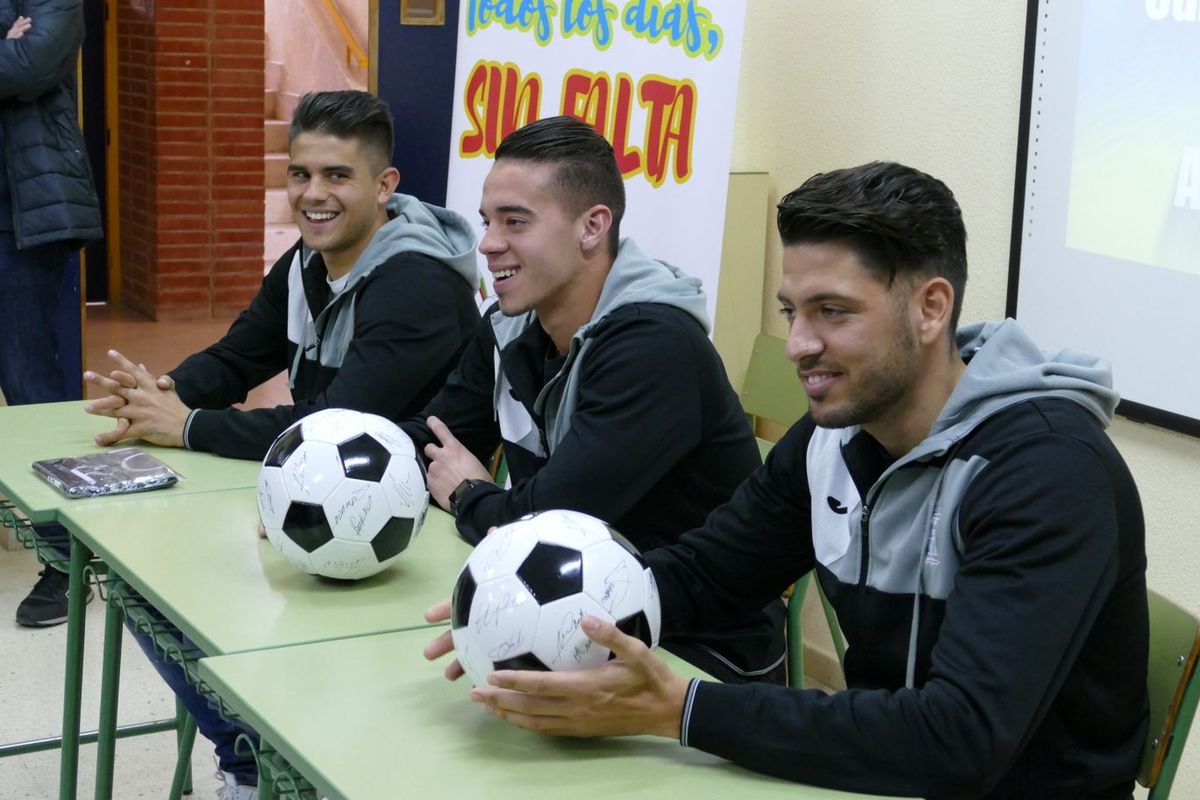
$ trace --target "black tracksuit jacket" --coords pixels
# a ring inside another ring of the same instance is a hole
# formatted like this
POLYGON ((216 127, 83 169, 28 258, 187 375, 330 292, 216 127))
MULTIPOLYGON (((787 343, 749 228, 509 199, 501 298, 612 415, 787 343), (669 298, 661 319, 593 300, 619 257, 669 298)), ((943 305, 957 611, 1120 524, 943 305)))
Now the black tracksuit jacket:
MULTIPOLYGON (((295 362, 297 343, 289 334, 288 315, 289 272, 300 242, 274 263, 257 295, 220 341, 186 359, 170 373, 182 402, 195 410, 186 431, 186 446, 234 458, 261 459, 276 437, 293 422, 323 408, 350 408, 399 420, 417 412, 436 393, 455 364, 479 318, 471 285, 431 256, 408 252, 393 254, 353 287, 345 302, 354 306, 354 335, 338 367, 324 366, 320 359, 300 358, 291 390, 293 404, 245 411, 229 407, 245 400, 249 391, 295 362)), ((324 268, 303 269, 303 288, 312 317, 318 319, 331 294, 324 268)))
POLYGON ((646 555, 661 590, 664 633, 706 629, 773 597, 811 568, 835 608, 848 644, 844 665, 849 690, 833 694, 764 685, 735 686, 693 681, 686 705, 680 741, 760 771, 834 789, 935 798, 1129 798, 1146 730, 1147 622, 1143 517, 1137 489, 1120 455, 1102 429, 1117 401, 1105 365, 1069 355, 1063 362, 1041 362, 1035 348, 1011 321, 985 326, 982 337, 963 350, 968 368, 927 440, 897 460, 861 429, 822 430, 806 416, 775 446, 762 467, 698 530, 646 555))
MULTIPOLYGON (((756 443, 719 358, 701 325, 686 312, 663 303, 637 303, 618 307, 590 328, 585 336, 595 338, 579 366, 579 396, 568 435, 549 455, 540 456, 512 441, 503 441, 512 489, 489 484, 473 489, 459 504, 458 527, 465 539, 477 543, 491 526, 505 524, 535 510, 562 508, 583 511, 605 520, 643 551, 674 542, 682 532, 701 523, 761 461, 756 443)), ((434 439, 422 420, 436 415, 484 464, 502 440, 495 402, 497 342, 489 317, 499 309, 492 307, 442 391, 419 417, 403 425, 420 449, 434 439)), ((754 609, 739 613, 718 632, 664 642, 665 646, 724 680, 781 679, 783 650, 782 603, 765 599, 754 609)), ((559 371, 561 359, 547 359, 550 339, 536 322, 498 353, 513 396, 531 416, 545 451, 545 421, 535 409, 535 398, 559 371)))

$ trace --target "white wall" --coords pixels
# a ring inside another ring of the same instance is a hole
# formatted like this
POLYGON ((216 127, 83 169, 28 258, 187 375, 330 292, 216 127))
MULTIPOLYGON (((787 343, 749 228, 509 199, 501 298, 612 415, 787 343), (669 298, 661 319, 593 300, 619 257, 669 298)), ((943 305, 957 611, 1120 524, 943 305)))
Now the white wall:
MULTIPOLYGON (((1021 0, 975 3, 930 0, 753 0, 749 4, 737 113, 732 170, 766 170, 772 177, 771 203, 815 172, 881 159, 900 161, 940 177, 955 191, 966 219, 970 276, 964 304, 963 321, 1001 317, 1005 307, 1026 3, 1021 0)), ((1200 536, 1200 440, 1118 418, 1110 432, 1136 477, 1145 507, 1150 585, 1193 611, 1200 611, 1200 536)), ((768 244, 763 330, 781 336, 787 331, 775 311, 781 257, 774 235, 768 244)), ((1173 794, 1200 798, 1200 745, 1187 751, 1173 794)))

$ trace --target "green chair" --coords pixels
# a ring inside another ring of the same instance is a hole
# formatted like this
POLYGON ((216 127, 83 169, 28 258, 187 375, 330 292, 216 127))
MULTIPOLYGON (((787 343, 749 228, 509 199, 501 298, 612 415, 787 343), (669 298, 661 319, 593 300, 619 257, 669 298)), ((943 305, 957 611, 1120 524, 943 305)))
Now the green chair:
POLYGON ((1193 680, 1200 647, 1200 620, 1188 612, 1154 592, 1148 591, 1149 632, 1148 690, 1150 702, 1150 725, 1137 776, 1138 783, 1149 789, 1148 800, 1167 800, 1200 698, 1200 685, 1193 680))
MULTIPOLYGON (((804 598, 812 573, 809 572, 797 580, 792 587, 792 592, 788 599, 786 629, 788 648, 788 682, 790 686, 801 687, 804 672, 801 613, 804 598)), ((838 660, 839 665, 844 663, 846 645, 835 613, 824 593, 818 580, 816 586, 838 660)))
MULTIPOLYGON (((789 427, 808 411, 808 399, 791 363, 787 358, 785 340, 765 334, 759 334, 756 338, 739 397, 744 411, 753 419, 764 419, 785 427, 789 427)), ((769 443, 760 438, 760 451, 764 458, 769 450, 769 443)))
POLYGON ((503 448, 503 444, 497 446, 489 462, 488 470, 493 482, 502 487, 506 486, 508 478, 508 470, 503 448))

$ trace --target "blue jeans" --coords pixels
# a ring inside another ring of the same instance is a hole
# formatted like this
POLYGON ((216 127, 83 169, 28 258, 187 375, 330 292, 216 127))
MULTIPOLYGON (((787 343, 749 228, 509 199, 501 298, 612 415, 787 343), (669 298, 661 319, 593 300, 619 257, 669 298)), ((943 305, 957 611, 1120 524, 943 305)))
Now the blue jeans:
POLYGON ((45 543, 58 552, 62 559, 61 563, 53 563, 52 566, 59 569, 63 572, 69 572, 70 546, 69 534, 64 526, 58 523, 45 523, 35 526, 38 537, 45 543))
MULTIPOLYGON (((253 757, 249 754, 241 755, 236 750, 236 739, 241 734, 246 734, 257 747, 259 742, 259 736, 254 730, 243 724, 226 720, 209 701, 204 698, 186 678, 182 665, 166 661, 154 646, 152 636, 129 629, 136 641, 160 675, 195 719, 198 731, 214 744, 220 769, 233 775, 240 785, 258 785, 258 769, 253 757)), ((189 648, 196 647, 180 631, 155 612, 152 612, 189 648)))
MULTIPOLYGON (((0 231, 0 388, 10 406, 67 400, 73 397, 64 384, 60 365, 56 316, 64 269, 72 253, 66 243, 53 243, 19 251, 11 231, 0 231)), ((65 559, 69 556, 65 530, 57 524, 38 526, 39 535, 52 542, 65 559)))
POLYGON ((55 318, 64 268, 71 252, 65 243, 54 243, 18 251, 12 233, 0 231, 0 387, 9 405, 62 401, 70 398, 63 381, 59 360, 59 346, 55 318))

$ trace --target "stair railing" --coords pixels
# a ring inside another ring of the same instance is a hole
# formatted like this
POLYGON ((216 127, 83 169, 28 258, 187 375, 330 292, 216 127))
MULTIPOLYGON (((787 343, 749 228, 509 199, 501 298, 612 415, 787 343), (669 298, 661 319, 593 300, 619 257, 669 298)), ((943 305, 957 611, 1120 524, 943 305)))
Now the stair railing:
POLYGON ((367 54, 356 40, 347 23, 341 11, 333 0, 324 0, 324 4, 331 20, 339 32, 345 44, 346 60, 347 66, 351 66, 353 61, 357 61, 359 69, 366 69, 368 65, 368 58, 367 54))

